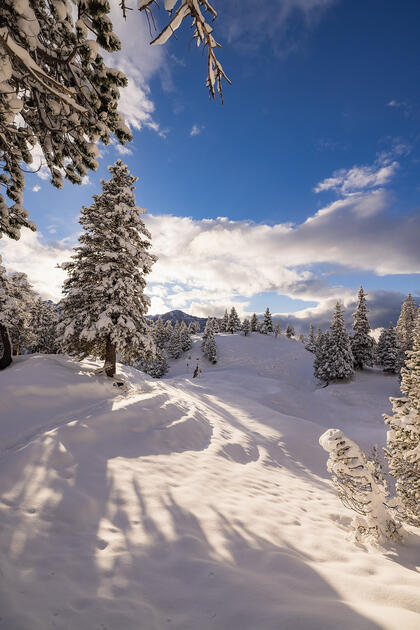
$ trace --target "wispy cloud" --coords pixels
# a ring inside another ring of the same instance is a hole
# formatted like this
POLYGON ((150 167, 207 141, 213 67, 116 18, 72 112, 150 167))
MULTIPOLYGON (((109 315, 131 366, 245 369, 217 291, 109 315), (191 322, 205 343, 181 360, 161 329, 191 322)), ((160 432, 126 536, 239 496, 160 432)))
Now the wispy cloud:
POLYGON ((41 186, 39 185, 35 185, 32 187, 32 191, 35 192, 39 192, 41 190, 41 186))
POLYGON ((193 137, 194 136, 196 136, 200 134, 202 130, 202 127, 196 124, 194 124, 191 129, 189 135, 193 137))

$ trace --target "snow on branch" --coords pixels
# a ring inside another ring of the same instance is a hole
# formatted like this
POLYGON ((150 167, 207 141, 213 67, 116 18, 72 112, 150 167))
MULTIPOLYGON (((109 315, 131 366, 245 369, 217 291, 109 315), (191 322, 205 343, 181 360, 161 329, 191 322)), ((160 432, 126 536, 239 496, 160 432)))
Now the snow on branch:
MULTIPOLYGON (((207 58, 208 56, 206 86, 209 90, 210 97, 215 99, 216 89, 223 103, 222 79, 231 84, 231 82, 225 73, 221 64, 216 57, 216 50, 222 46, 215 40, 213 33, 213 27, 207 22, 206 18, 203 14, 201 7, 212 16, 212 22, 217 18, 217 12, 208 0, 164 0, 164 8, 170 15, 170 21, 152 41, 151 44, 164 44, 175 32, 181 25, 187 16, 191 16, 192 24, 194 29, 193 38, 195 39, 197 47, 202 46, 207 49, 207 58)), ((145 11, 148 17, 151 17, 154 24, 152 9, 153 4, 157 4, 156 0, 139 0, 139 11, 145 11)), ((125 4, 123 0, 122 5, 125 4)))

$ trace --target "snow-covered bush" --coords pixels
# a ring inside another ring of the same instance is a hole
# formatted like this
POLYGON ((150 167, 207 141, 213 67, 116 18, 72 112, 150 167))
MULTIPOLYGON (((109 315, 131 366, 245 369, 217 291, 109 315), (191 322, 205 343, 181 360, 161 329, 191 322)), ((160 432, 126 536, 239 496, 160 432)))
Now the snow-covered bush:
POLYGON ((276 339, 280 334, 281 336, 281 327, 279 322, 276 322, 274 330, 274 335, 276 339))
POLYGON ((154 378, 160 378, 165 375, 169 371, 169 367, 165 352, 160 352, 149 357, 145 356, 140 360, 136 367, 154 378))
POLYGON ((378 473, 378 469, 374 462, 368 460, 357 444, 345 436, 340 429, 329 429, 318 439, 322 448, 329 453, 327 468, 332 476, 332 480, 340 499, 345 506, 356 512, 353 524, 356 540, 360 541, 370 538, 382 542, 388 539, 395 541, 401 540, 399 532, 400 524, 393 519, 387 484, 378 473))

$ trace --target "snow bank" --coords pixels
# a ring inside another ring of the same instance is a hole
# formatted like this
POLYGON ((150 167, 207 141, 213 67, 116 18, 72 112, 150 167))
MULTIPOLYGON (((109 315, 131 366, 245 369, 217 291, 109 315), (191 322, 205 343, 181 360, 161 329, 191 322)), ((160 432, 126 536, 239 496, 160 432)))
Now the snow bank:
POLYGON ((389 629, 417 630, 420 623, 419 586, 420 547, 414 532, 405 547, 382 553, 353 545, 347 528, 352 516, 336 499, 325 469, 326 457, 317 441, 327 426, 336 426, 358 441, 384 442, 385 431, 380 414, 388 409, 387 396, 398 394, 397 380, 370 370, 351 383, 319 389, 312 377, 311 356, 298 342, 261 336, 217 335, 218 363, 214 366, 202 359, 197 338, 189 355, 174 363, 167 377, 157 382, 131 368, 120 368, 131 385, 123 395, 94 373, 95 364, 80 365, 60 357, 25 356, 0 377, 0 397, 8 402, 0 409, 0 510, 1 514, 0 561, 2 569, 1 622, 7 630, 81 629, 156 630, 268 630, 389 629), (191 378, 198 357, 202 372, 199 379, 191 378))

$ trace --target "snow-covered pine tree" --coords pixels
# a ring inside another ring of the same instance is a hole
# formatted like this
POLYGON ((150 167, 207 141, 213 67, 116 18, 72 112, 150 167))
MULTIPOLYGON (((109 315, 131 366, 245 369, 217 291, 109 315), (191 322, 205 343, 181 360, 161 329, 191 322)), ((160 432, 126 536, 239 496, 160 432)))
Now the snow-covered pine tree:
POLYGON ((354 319, 353 326, 354 333, 351 338, 351 345, 354 361, 354 368, 360 370, 365 366, 372 366, 374 358, 373 355, 373 340, 369 334, 371 330, 367 315, 368 311, 366 304, 366 294, 361 286, 358 293, 358 301, 357 308, 353 316, 354 319))
POLYGON ((314 330, 314 325, 310 324, 308 340, 305 346, 305 348, 309 351, 313 353, 315 352, 316 344, 314 330))
POLYGON ((274 329, 274 335, 276 339, 280 334, 281 336, 281 327, 279 322, 276 322, 274 329))
POLYGON ((153 339, 157 349, 162 350, 168 340, 167 333, 165 326, 161 317, 159 316, 157 320, 153 324, 152 329, 152 333, 153 339))
MULTIPOLYGON (((7 196, 13 203, 9 209, 5 197, 0 196, 0 232, 17 239, 23 225, 35 229, 23 207, 24 172, 22 162, 32 163, 31 149, 35 145, 40 149, 55 186, 61 187, 63 175, 72 182, 80 183, 88 169, 96 170, 98 152, 96 143, 99 139, 108 145, 111 132, 123 143, 132 137, 117 109, 120 87, 127 85, 126 77, 118 70, 106 67, 99 52, 99 47, 109 53, 120 50, 120 41, 114 33, 109 15, 111 3, 107 0, 3 0, 0 4, 0 80, 2 87, 0 98, 0 159, 4 173, 2 183, 7 187, 7 196)), ((214 19, 218 14, 208 0, 171 0, 164 3, 170 15, 170 22, 151 43, 164 44, 187 17, 191 19, 196 43, 207 49, 207 86, 213 99, 217 89, 222 99, 222 79, 228 80, 216 55, 218 44, 214 36, 213 27, 207 22, 206 12, 214 19)), ((139 0, 138 8, 150 14, 150 6, 154 0, 139 0)), ((124 16, 127 8, 125 0, 119 0, 124 16)))
POLYGON ((390 398, 393 408, 393 413, 390 417, 384 413, 384 419, 389 428, 387 435, 387 447, 385 451, 388 460, 390 472, 396 480, 397 495, 400 501, 400 507, 404 520, 409 524, 420 527, 420 308, 419 310, 413 336, 413 349, 408 351, 406 363, 401 372, 402 377, 401 390, 405 396, 404 398, 390 398))
POLYGON ((218 319, 214 317, 212 319, 212 327, 214 334, 220 332, 218 319))
POLYGON ((289 324, 288 324, 285 331, 286 337, 290 339, 291 338, 294 336, 295 336, 295 330, 293 326, 289 324))
POLYGON ((25 273, 16 272, 10 275, 9 284, 9 291, 11 296, 14 300, 13 320, 9 330, 13 348, 13 354, 16 355, 22 354, 32 346, 36 338, 36 334, 31 327, 31 315, 36 296, 35 292, 25 273))
POLYGON ((57 334, 58 314, 55 305, 49 302, 45 302, 39 297, 35 302, 32 309, 30 327, 35 337, 33 344, 30 350, 33 353, 40 353, 55 354, 58 350, 56 338, 57 334))
POLYGON ((322 334, 323 336, 322 330, 318 326, 315 336, 315 347, 319 344, 322 339, 322 334))
POLYGON ((187 326, 183 320, 180 326, 180 333, 181 347, 183 352, 185 352, 191 349, 192 345, 192 340, 187 326))
POLYGON ((198 323, 193 321, 191 322, 190 323, 188 327, 189 333, 191 335, 197 334, 195 333, 199 332, 200 327, 198 323))
POLYGON ((222 319, 221 323, 219 327, 220 332, 228 332, 229 317, 228 310, 226 309, 222 319))
POLYGON ((329 454, 327 469, 331 473, 333 482, 339 497, 343 504, 357 513, 353 521, 356 541, 360 541, 367 537, 381 542, 390 539, 398 542, 401 538, 399 533, 400 525, 393 520, 389 506, 393 503, 389 499, 389 492, 386 482, 377 473, 376 466, 374 462, 368 460, 357 444, 345 436, 340 429, 328 429, 319 439, 319 443, 329 454))
POLYGON ((298 337, 298 340, 302 343, 304 344, 305 342, 305 338, 303 333, 300 333, 298 337))
POLYGON ((77 248, 72 261, 63 264, 62 268, 68 273, 63 290, 65 296, 58 306, 61 313, 59 328, 63 349, 71 354, 86 356, 92 353, 105 360, 104 369, 106 375, 112 377, 116 371, 116 352, 121 352, 127 360, 137 359, 144 353, 152 352, 154 344, 145 317, 151 300, 144 294, 146 277, 157 258, 149 253, 151 237, 141 217, 145 211, 136 205, 134 187, 137 178, 131 175, 128 168, 120 159, 114 165, 108 167, 112 177, 106 181, 102 180, 102 193, 94 195, 94 204, 82 208, 80 222, 85 232, 78 238, 81 245, 77 248))
POLYGON ((217 347, 214 333, 212 327, 210 326, 207 332, 207 334, 202 346, 203 353, 210 362, 214 364, 217 362, 217 347))
POLYGON ((169 368, 168 362, 164 351, 159 351, 159 352, 150 356, 145 356, 141 359, 136 367, 154 378, 160 378, 168 372, 169 368))
POLYGON ((314 375, 327 383, 333 380, 340 380, 350 378, 354 372, 353 367, 353 356, 351 350, 350 341, 347 333, 343 315, 343 309, 340 303, 337 302, 334 312, 331 328, 331 332, 323 334, 316 347, 314 365, 314 375))
POLYGON ((387 330, 385 328, 380 335, 377 346, 376 353, 378 360, 378 364, 382 367, 384 372, 393 373, 398 373, 401 367, 400 360, 401 350, 399 346, 396 331, 391 321, 387 330))
POLYGON ((264 315, 263 321, 260 328, 260 332, 263 334, 271 334, 274 330, 271 313, 270 312, 269 307, 267 307, 265 312, 264 315))
POLYGON ((9 332, 9 330, 13 322, 13 314, 15 310, 15 305, 14 300, 10 294, 10 284, 6 273, 6 269, 2 266, 2 259, 0 255, 0 370, 4 369, 12 363, 12 347, 9 332))
POLYGON ((411 350, 414 337, 414 332, 417 315, 417 307, 411 294, 409 293, 403 303, 397 324, 396 329, 399 342, 403 351, 411 350))
POLYGON ((242 323, 241 330, 244 334, 244 336, 248 336, 250 333, 251 329, 250 320, 247 318, 245 318, 242 323))
POLYGON ((180 358, 182 354, 181 332, 179 326, 177 322, 173 329, 170 339, 168 343, 168 352, 170 357, 176 359, 180 358))
POLYGON ((172 335, 173 329, 173 327, 172 322, 168 319, 165 323, 165 331, 166 339, 165 343, 168 343, 172 335))
POLYGON ((259 326, 258 318, 256 314, 257 313, 253 313, 250 323, 251 325, 251 332, 257 332, 258 330, 258 324, 259 326))
POLYGON ((226 332, 228 332, 232 334, 237 332, 239 331, 241 326, 241 322, 234 306, 232 306, 229 316, 228 324, 227 327, 226 332))

